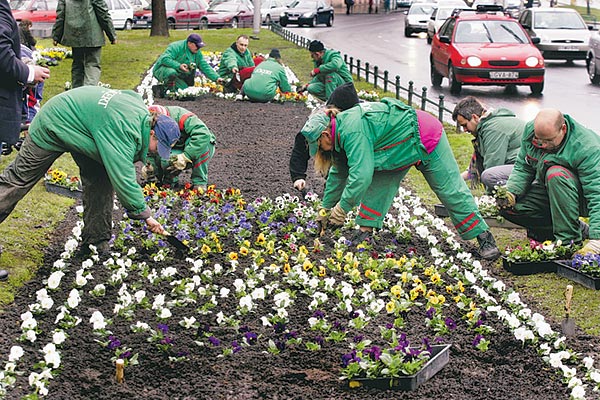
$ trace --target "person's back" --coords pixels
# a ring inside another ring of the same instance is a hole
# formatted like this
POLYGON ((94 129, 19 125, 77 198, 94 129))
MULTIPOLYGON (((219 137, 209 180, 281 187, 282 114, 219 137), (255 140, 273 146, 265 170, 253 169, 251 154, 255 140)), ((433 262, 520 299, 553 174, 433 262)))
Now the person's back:
POLYGON ((480 148, 480 152, 483 157, 483 167, 486 169, 500 165, 507 164, 514 164, 519 151, 526 122, 516 117, 514 113, 507 109, 498 109, 491 112, 486 116, 481 118, 477 128, 477 136, 479 140, 480 148))
POLYGON ((275 97, 278 88, 283 92, 287 92, 291 91, 291 87, 287 79, 285 69, 280 63, 280 55, 278 50, 273 49, 269 58, 254 69, 250 78, 243 83, 243 92, 250 100, 260 102, 267 102, 271 100, 275 97))

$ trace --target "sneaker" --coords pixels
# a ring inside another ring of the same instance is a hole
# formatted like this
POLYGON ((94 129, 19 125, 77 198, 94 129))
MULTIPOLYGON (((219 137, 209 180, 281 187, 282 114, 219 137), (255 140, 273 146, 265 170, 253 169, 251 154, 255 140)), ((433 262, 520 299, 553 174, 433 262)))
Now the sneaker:
POLYGON ((586 223, 580 220, 579 221, 580 225, 580 229, 582 237, 582 240, 586 240, 589 239, 589 225, 586 223))
POLYGON ((477 236, 477 240, 479 245, 479 253, 480 257, 486 260, 495 260, 500 256, 500 252, 496 245, 495 240, 491 232, 489 230, 482 233, 477 236))
POLYGON ((373 244, 374 240, 373 239, 373 232, 371 231, 364 231, 360 230, 352 237, 351 241, 353 246, 356 246, 361 243, 366 241, 367 242, 373 244))

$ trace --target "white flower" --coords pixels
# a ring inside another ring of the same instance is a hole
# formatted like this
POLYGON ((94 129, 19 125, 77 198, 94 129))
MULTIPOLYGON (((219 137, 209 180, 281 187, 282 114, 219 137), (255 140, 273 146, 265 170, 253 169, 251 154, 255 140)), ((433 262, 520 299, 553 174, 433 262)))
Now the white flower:
POLYGON ((165 301, 165 296, 162 294, 158 294, 155 298, 154 303, 153 301, 152 309, 156 309, 155 310, 160 308, 164 305, 165 301))
POLYGON ((246 309, 248 311, 252 310, 253 306, 253 303, 252 298, 250 295, 246 295, 246 296, 241 297, 239 301, 239 305, 242 309, 246 309))
POLYGON ((585 399, 585 390, 583 386, 574 386, 571 392, 571 398, 575 400, 585 399))
POLYGON ((65 274, 61 270, 53 272, 49 277, 48 280, 48 284, 47 284, 49 289, 57 289, 60 284, 62 278, 65 274))
POLYGON ((590 373, 589 377, 592 381, 596 383, 600 383, 600 371, 596 370, 595 370, 590 373))
POLYGON ((134 293, 134 297, 137 303, 141 303, 144 299, 146 296, 146 292, 143 290, 139 290, 134 293))
POLYGON ((54 368, 58 368, 60 365, 61 360, 60 358, 60 354, 56 351, 56 347, 54 343, 48 343, 47 345, 43 347, 42 352, 45 354, 44 359, 47 365, 48 365, 52 364, 54 368))
POLYGON ((568 385, 569 386, 567 387, 572 388, 576 386, 580 386, 583 385, 583 382, 578 378, 574 376, 569 380, 568 385))
POLYGON ((55 261, 53 265, 53 269, 56 269, 61 270, 65 268, 66 264, 63 259, 59 259, 55 261))
POLYGON ((37 322, 33 316, 32 312, 27 311, 26 313, 21 314, 21 320, 23 321, 21 325, 21 329, 24 330, 29 330, 33 329, 37 327, 37 322))
POLYGON ((174 276, 177 272, 177 269, 173 267, 166 267, 168 268, 164 268, 161 272, 161 276, 164 277, 170 277, 174 276))
POLYGON ((166 308, 162 308, 160 311, 159 315, 158 313, 158 318, 165 319, 170 318, 172 315, 170 309, 166 308))
POLYGON ((257 300, 264 300, 265 298, 265 289, 263 288, 256 288, 251 294, 252 299, 257 300))
POLYGON ((377 299, 377 300, 371 302, 368 307, 371 311, 375 313, 379 313, 385 306, 385 302, 381 299, 377 299))
POLYGON ((25 339, 29 341, 32 343, 36 341, 37 337, 36 331, 31 329, 27 331, 25 337, 27 338, 25 339))
POLYGON ((262 316, 260 319, 262 323, 263 326, 269 326, 273 325, 271 323, 266 316, 262 316))
POLYGON ((288 292, 279 292, 281 293, 277 293, 274 297, 274 303, 275 303, 277 307, 284 308, 288 306, 291 302, 290 297, 288 292))
POLYGON ((10 350, 9 359, 10 362, 15 362, 19 360, 24 354, 24 350, 19 346, 12 346, 10 350))
POLYGON ((592 357, 586 356, 588 357, 584 357, 582 361, 587 370, 592 368, 594 363, 594 359, 592 357))
POLYGON ((81 298, 78 290, 76 289, 72 289, 69 294, 69 296, 67 300, 67 303, 71 309, 76 308, 79 304, 81 300, 81 298))
POLYGON ((72 238, 71 238, 66 241, 64 248, 66 252, 71 253, 75 251, 77 249, 78 245, 78 241, 72 238))
POLYGON ((219 292, 221 298, 227 298, 230 292, 230 289, 223 287, 222 287, 219 292))
POLYGON ((467 271, 464 272, 465 279, 471 284, 473 284, 476 282, 477 278, 472 272, 467 270, 467 271))
POLYGON ((224 322, 225 318, 223 312, 221 311, 217 314, 217 318, 216 320, 219 325, 220 325, 224 322))
POLYGON ((237 293, 245 289, 245 284, 243 280, 238 278, 238 279, 235 280, 233 284, 237 293))
POLYGON ((507 302, 513 304, 518 304, 522 301, 520 301, 519 293, 515 292, 513 292, 509 294, 507 298, 507 302))
POLYGON ((81 269, 76 272, 76 277, 75 281, 76 285, 81 286, 79 287, 86 285, 87 283, 87 279, 85 275, 84 277, 85 271, 84 269, 81 269))
POLYGON ((90 319, 90 323, 94 324, 93 325, 93 329, 96 330, 100 330, 105 329, 107 325, 103 316, 101 312, 99 311, 94 311, 90 319))
POLYGON ((66 339, 66 335, 64 331, 62 330, 57 330, 57 331, 53 333, 53 337, 52 342, 57 345, 59 345, 63 343, 66 339))
POLYGON ((515 328, 514 334, 516 339, 522 341, 524 344, 526 340, 532 340, 536 339, 532 331, 527 329, 524 327, 520 327, 516 329, 515 328))
POLYGON ((180 321, 181 325, 187 329, 192 328, 196 321, 195 317, 189 317, 191 318, 184 317, 182 321, 180 321))
POLYGON ((215 264, 213 268, 214 274, 218 274, 222 273, 223 268, 220 264, 216 263, 218 264, 215 264))

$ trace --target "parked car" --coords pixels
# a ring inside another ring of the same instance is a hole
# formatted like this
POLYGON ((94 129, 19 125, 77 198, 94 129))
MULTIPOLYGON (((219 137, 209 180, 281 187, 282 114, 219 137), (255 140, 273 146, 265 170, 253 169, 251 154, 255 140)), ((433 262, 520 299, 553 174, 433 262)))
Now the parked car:
POLYGON ((18 22, 24 19, 28 19, 34 23, 45 23, 54 24, 56 20, 56 16, 57 0, 11 0, 9 4, 14 17, 18 22))
MULTIPOLYGON (((208 26, 205 18, 208 6, 204 0, 166 0, 165 2, 167 21, 169 29, 184 28, 195 28, 204 29, 208 26)), ((146 9, 141 13, 134 13, 134 26, 137 28, 146 28, 151 26, 152 22, 152 9, 146 9)))
POLYGON ((576 10, 568 8, 553 8, 541 7, 537 8, 524 9, 520 17, 519 21, 531 37, 536 37, 541 40, 537 46, 546 60, 585 60, 589 46, 589 41, 591 34, 590 29, 581 16, 576 10))
POLYGON ((145 8, 146 9, 150 9, 151 5, 150 1, 146 0, 129 0, 130 3, 133 9, 134 13, 139 12, 143 12, 145 8))
POLYGON ((538 95, 543 91, 545 70, 543 57, 534 44, 538 39, 531 39, 517 21, 501 13, 491 12, 492 7, 481 7, 478 12, 472 11, 462 11, 455 13, 447 19, 433 39, 430 56, 431 83, 435 86, 440 86, 444 77, 448 79, 451 93, 459 94, 463 85, 528 85, 532 93, 538 95))
POLYGON ((427 24, 436 6, 436 3, 413 3, 410 7, 408 11, 405 11, 404 32, 405 37, 410 37, 414 33, 427 32, 427 24))
POLYGON ((427 23, 427 43, 431 44, 433 37, 438 30, 445 21, 452 13, 456 9, 466 8, 465 3, 461 1, 457 4, 453 4, 441 6, 436 7, 427 23))
POLYGON ((213 0, 207 10, 206 18, 208 26, 217 28, 228 27, 235 28, 252 26, 254 17, 254 9, 252 4, 250 1, 242 0, 213 0))
POLYGON ((396 8, 409 8, 412 4, 412 0, 396 0, 396 8))
POLYGON ((280 24, 283 28, 289 24, 297 24, 298 26, 307 25, 312 27, 318 24, 325 24, 332 27, 334 19, 334 8, 323 0, 296 0, 289 5, 288 9, 281 14, 280 19, 280 24))
POLYGON ((128 30, 132 29, 134 16, 133 9, 130 3, 125 0, 105 0, 107 4, 112 21, 115 29, 119 29, 128 30))
POLYGON ((589 44, 589 48, 586 59, 586 63, 588 74, 590 81, 594 84, 600 84, 600 33, 597 31, 591 36, 589 44))
POLYGON ((512 17, 516 19, 518 19, 519 18, 521 13, 525 7, 523 0, 502 0, 498 3, 503 6, 504 10, 512 17))
POLYGON ((267 25, 273 22, 278 22, 282 13, 288 9, 287 5, 291 2, 288 0, 261 0, 261 15, 262 23, 267 25))

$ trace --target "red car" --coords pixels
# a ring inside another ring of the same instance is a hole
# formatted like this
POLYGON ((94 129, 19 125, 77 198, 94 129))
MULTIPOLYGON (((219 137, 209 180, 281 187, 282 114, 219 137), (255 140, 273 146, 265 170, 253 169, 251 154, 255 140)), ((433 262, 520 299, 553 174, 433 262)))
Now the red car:
MULTIPOLYGON (((202 29, 206 28, 206 21, 205 17, 208 6, 204 0, 166 0, 165 2, 167 21, 170 29, 182 28, 187 29, 197 28, 202 29)), ((151 26, 152 22, 152 13, 151 9, 146 9, 134 13, 134 28, 146 28, 151 26)))
POLYGON ((25 19, 27 19, 34 23, 47 23, 54 24, 56 20, 56 16, 57 0, 10 0, 10 6, 14 18, 18 21, 25 19))
POLYGON ((228 27, 234 28, 243 27, 249 27, 253 25, 254 11, 253 4, 247 0, 213 0, 210 5, 207 11, 208 26, 217 28, 228 27))
POLYGON ((440 86, 444 77, 448 78, 451 93, 459 94, 463 85, 528 85, 533 94, 538 95, 542 93, 544 86, 544 59, 532 40, 517 21, 504 14, 500 6, 480 6, 474 11, 456 10, 446 21, 433 38, 430 57, 431 82, 433 86, 440 86))

